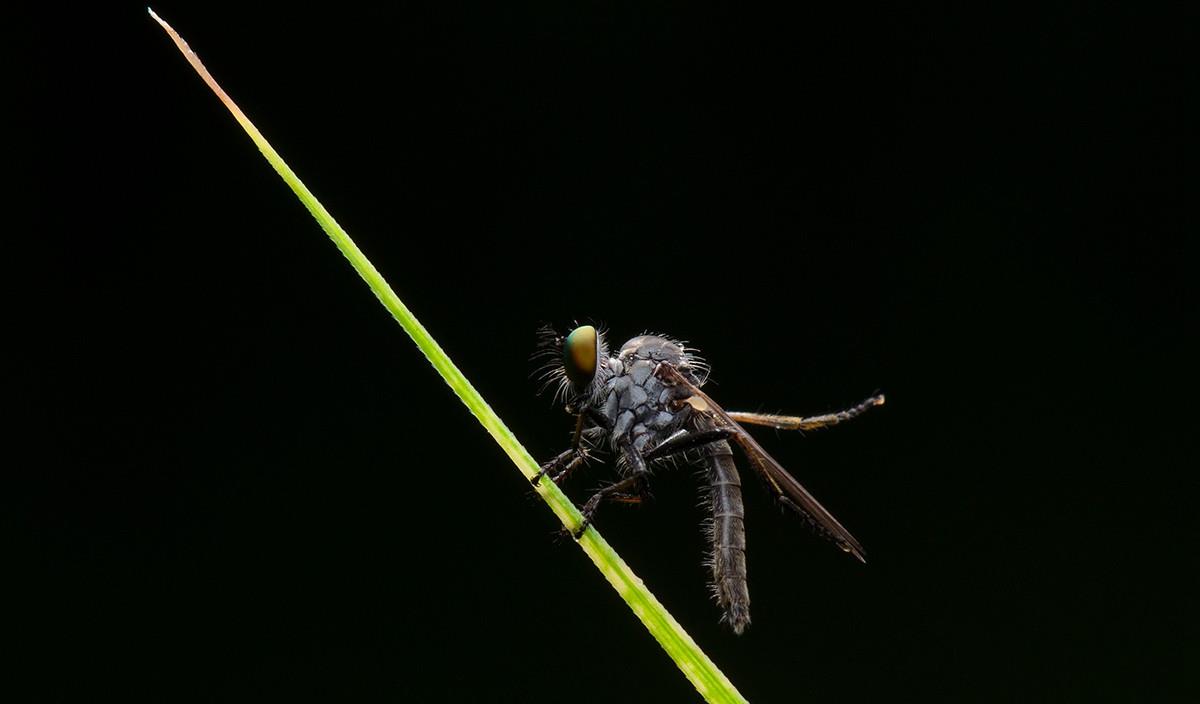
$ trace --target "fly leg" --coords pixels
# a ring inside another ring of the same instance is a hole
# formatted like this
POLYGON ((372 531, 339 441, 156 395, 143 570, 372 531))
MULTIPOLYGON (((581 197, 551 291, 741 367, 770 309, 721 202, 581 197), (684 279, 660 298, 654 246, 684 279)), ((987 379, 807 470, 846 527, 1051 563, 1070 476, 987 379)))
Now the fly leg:
POLYGON ((584 423, 584 414, 577 415, 577 421, 571 447, 552 459, 543 464, 540 469, 530 480, 533 485, 537 486, 545 475, 550 474, 552 480, 557 484, 561 484, 569 474, 586 460, 586 453, 582 446, 582 434, 584 423))
POLYGON ((833 413, 807 417, 739 412, 729 412, 728 416, 736 422, 767 426, 784 430, 811 430, 833 426, 855 418, 873 407, 884 405, 885 397, 881 394, 877 394, 850 408, 833 413))
POLYGON ((630 503, 639 503, 646 494, 646 479, 648 472, 645 460, 639 451, 627 442, 620 449, 628 464, 631 475, 596 492, 580 509, 583 519, 573 535, 577 541, 587 529, 601 504, 608 499, 630 503))
POLYGON ((650 461, 707 445, 724 440, 728 440, 737 433, 732 428, 713 428, 705 430, 686 432, 674 435, 652 449, 643 456, 646 461, 650 461))
POLYGON ((571 472, 583 464, 586 460, 585 451, 580 447, 572 447, 542 465, 540 469, 530 480, 535 487, 542 479, 547 473, 556 484, 561 484, 571 472))
POLYGON ((611 429, 611 422, 601 413, 592 407, 576 414, 577 420, 571 447, 554 458, 543 464, 540 469, 530 480, 535 487, 539 484, 543 476, 550 474, 553 481, 557 484, 561 484, 573 470, 577 468, 585 462, 587 458, 586 450, 582 446, 582 437, 585 420, 589 420, 597 426, 607 430, 611 429))

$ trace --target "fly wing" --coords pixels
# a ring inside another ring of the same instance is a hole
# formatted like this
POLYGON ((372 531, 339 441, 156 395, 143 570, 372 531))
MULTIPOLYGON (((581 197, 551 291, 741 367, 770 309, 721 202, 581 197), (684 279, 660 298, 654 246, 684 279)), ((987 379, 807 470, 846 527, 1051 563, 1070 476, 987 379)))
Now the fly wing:
MULTIPOLYGON (((733 438, 743 450, 756 470, 771 485, 782 501, 812 521, 820 533, 835 543, 838 547, 865 562, 865 552, 857 539, 788 472, 772 457, 741 427, 734 424, 737 431, 733 438)), ((717 415, 723 415, 723 411, 716 407, 717 415)))
POLYGON ((753 467, 783 502, 808 519, 817 530, 844 551, 849 552, 865 564, 865 552, 857 539, 788 472, 737 422, 707 395, 675 370, 671 368, 664 371, 677 383, 684 386, 692 395, 685 400, 697 411, 710 417, 720 426, 734 430, 733 440, 741 447, 753 467))

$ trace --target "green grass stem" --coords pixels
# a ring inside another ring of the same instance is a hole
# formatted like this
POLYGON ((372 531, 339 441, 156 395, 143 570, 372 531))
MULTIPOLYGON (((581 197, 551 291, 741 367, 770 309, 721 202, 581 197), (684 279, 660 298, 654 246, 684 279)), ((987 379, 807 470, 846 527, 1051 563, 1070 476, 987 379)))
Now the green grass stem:
MULTIPOLYGON (((150 10, 150 14, 165 30, 194 69, 230 111, 272 166, 293 191, 342 253, 446 382, 509 457, 525 477, 531 479, 539 469, 538 464, 393 291, 384 278, 234 102, 216 82, 196 55, 174 29, 150 10)), ((746 702, 727 678, 704 653, 593 527, 589 527, 578 542, 580 546, 708 703, 746 702)), ((578 510, 553 482, 543 479, 535 489, 568 530, 576 530, 582 521, 578 510)))

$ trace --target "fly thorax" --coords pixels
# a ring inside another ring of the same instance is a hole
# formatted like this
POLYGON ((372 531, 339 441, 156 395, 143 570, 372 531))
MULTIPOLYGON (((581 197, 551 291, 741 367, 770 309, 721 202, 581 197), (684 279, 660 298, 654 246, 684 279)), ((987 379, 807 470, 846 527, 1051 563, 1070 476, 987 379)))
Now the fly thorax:
POLYGON ((659 443, 682 427, 691 408, 673 408, 678 404, 671 404, 672 393, 653 372, 659 361, 648 359, 631 358, 625 361, 622 374, 613 378, 609 385, 609 395, 606 401, 605 413, 613 422, 612 441, 615 447, 630 441, 637 450, 645 450, 659 443))

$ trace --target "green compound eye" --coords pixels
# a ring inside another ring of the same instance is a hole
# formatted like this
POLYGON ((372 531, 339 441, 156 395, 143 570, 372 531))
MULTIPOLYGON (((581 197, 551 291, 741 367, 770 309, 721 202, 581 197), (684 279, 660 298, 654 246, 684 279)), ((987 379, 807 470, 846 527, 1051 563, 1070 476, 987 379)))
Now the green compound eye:
POLYGON ((596 329, 588 324, 572 330, 566 337, 563 344, 563 357, 565 372, 567 377, 577 389, 582 389, 588 385, 595 376, 599 354, 599 339, 596 329))

